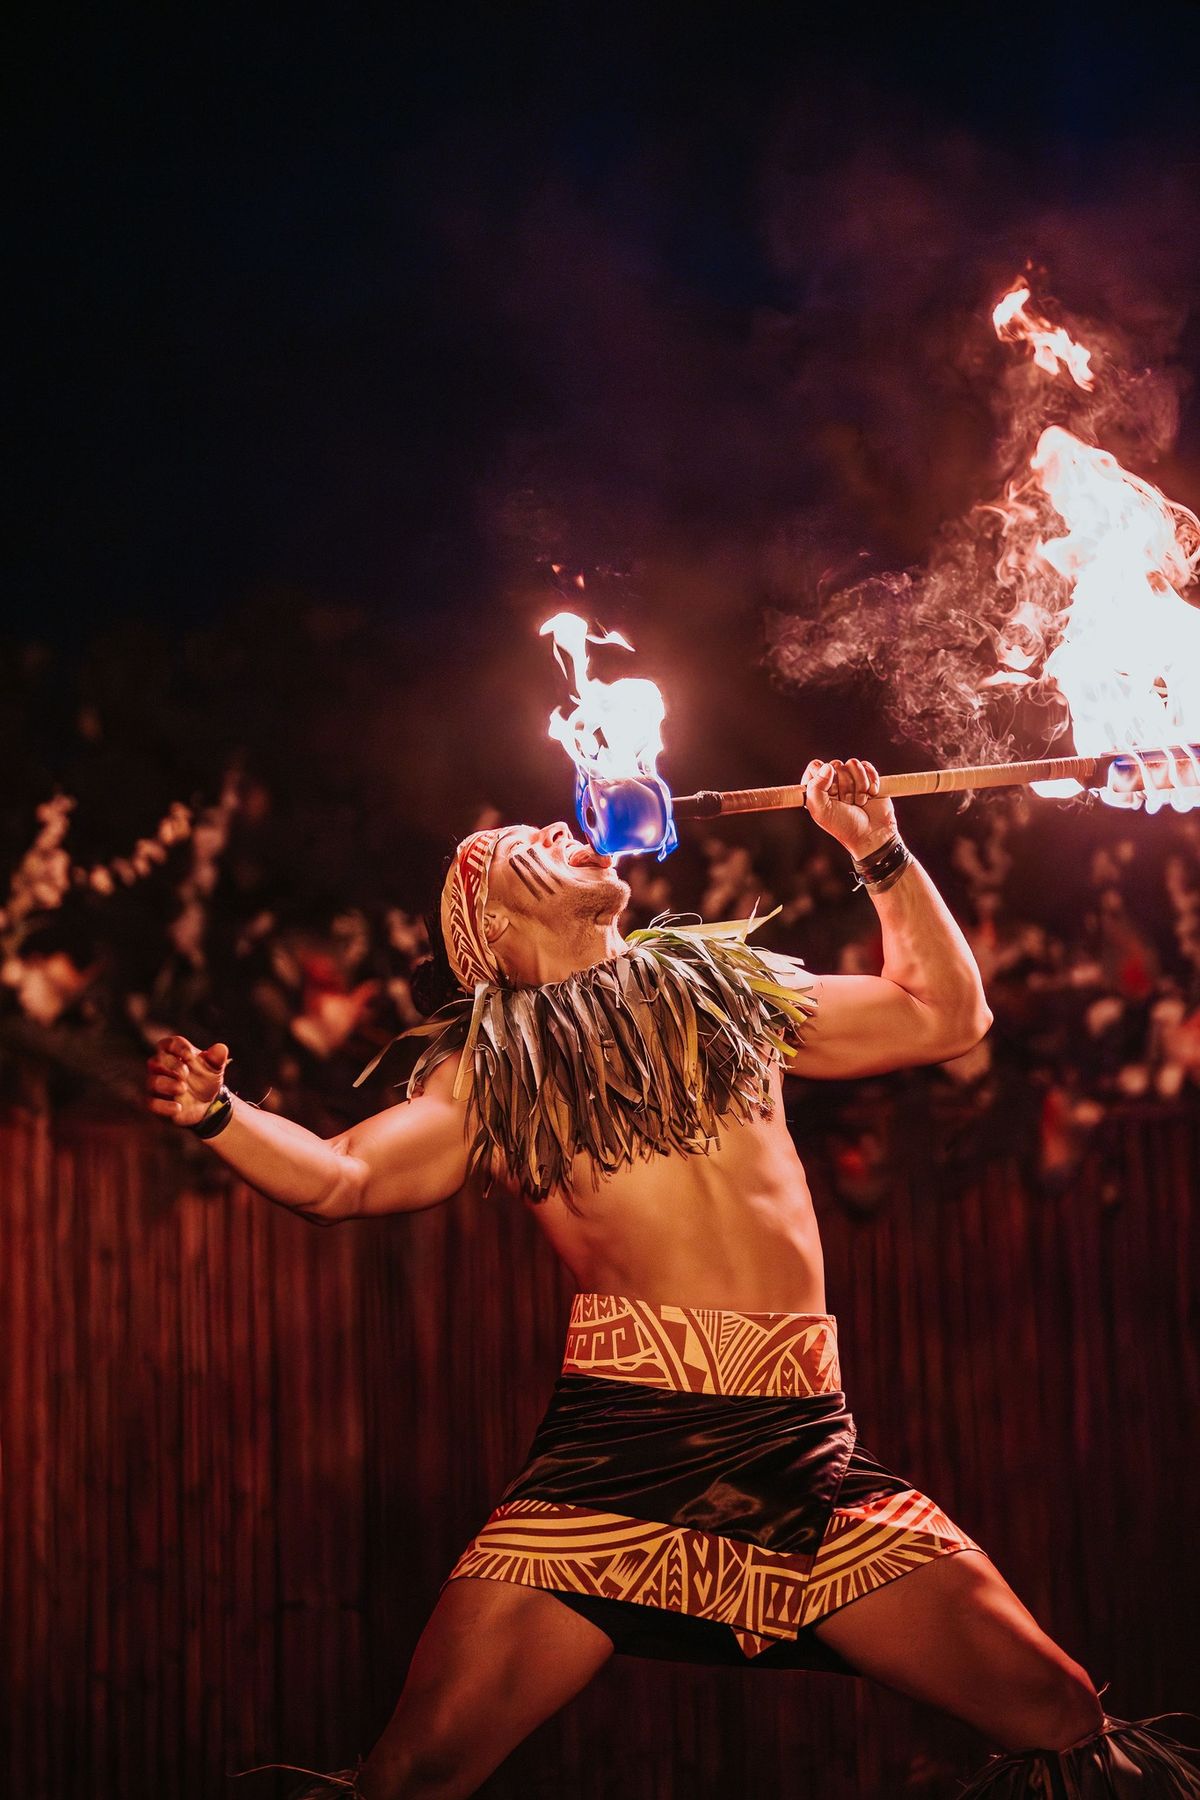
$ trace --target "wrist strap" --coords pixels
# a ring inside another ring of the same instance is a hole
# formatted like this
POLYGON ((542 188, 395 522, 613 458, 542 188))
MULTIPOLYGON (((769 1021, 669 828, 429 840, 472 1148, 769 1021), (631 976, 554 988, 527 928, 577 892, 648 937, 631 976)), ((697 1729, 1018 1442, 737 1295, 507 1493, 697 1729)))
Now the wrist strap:
POLYGON ((854 888, 864 887, 873 892, 884 892, 894 884, 913 859, 906 845, 897 833, 881 847, 862 860, 854 859, 853 864, 856 876, 854 888))
POLYGON ((205 1140, 212 1138, 227 1126, 232 1116, 234 1095, 223 1081, 217 1093, 201 1120, 188 1128, 198 1137, 205 1140))

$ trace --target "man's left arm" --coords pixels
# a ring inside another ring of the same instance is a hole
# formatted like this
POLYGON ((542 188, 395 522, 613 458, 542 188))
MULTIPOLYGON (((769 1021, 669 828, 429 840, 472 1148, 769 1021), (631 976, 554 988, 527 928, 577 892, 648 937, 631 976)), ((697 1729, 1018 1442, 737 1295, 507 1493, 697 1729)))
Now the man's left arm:
MULTIPOLYGON (((969 1051, 986 1033, 992 1021, 977 964, 963 934, 927 872, 913 857, 890 886, 868 889, 880 919, 884 951, 882 976, 819 976, 810 980, 817 1011, 803 1031, 803 1041, 785 1064, 785 1072, 818 1079, 846 1079, 950 1059, 969 1051)), ((847 763, 812 764, 807 774, 809 812, 860 862, 881 850, 897 832, 891 802, 878 797, 878 775, 871 765, 854 759, 847 763)))

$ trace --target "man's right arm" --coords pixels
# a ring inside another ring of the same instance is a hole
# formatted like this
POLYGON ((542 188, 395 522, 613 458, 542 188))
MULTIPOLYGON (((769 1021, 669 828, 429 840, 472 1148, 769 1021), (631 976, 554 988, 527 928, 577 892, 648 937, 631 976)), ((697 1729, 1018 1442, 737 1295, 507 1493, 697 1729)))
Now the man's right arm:
POLYGON ((420 1096, 389 1108, 326 1140, 291 1120, 235 1097, 230 1122, 207 1143, 244 1181, 270 1199, 321 1225, 356 1217, 427 1208, 453 1196, 465 1183, 469 1148, 466 1102, 452 1099, 453 1059, 437 1068, 420 1096))
POLYGON ((358 1217, 427 1208, 454 1196, 466 1182, 470 1145, 467 1101, 452 1096, 458 1058, 450 1057, 435 1069, 418 1096, 363 1120, 329 1142, 351 1173, 343 1179, 346 1210, 338 1216, 358 1217))

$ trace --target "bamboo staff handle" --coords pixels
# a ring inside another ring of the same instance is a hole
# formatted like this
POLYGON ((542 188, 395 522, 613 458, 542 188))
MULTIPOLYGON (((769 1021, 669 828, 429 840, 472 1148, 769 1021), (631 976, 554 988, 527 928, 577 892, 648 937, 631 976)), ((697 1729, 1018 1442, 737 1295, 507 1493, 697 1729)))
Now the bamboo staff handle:
MULTIPOLYGON (((1000 786, 1027 785, 1034 781, 1073 778, 1085 786, 1100 784, 1123 753, 1111 752, 1099 756, 1063 758, 923 771, 881 777, 879 792, 886 797, 900 797, 1000 786)), ((673 799, 675 818, 706 818, 732 813, 800 808, 806 805, 806 788, 799 784, 722 792, 707 790, 673 799)), ((1195 767, 1195 747, 1179 753, 1195 767)), ((1135 766, 1137 759, 1129 753, 1124 753, 1135 766)), ((1150 759, 1162 753, 1148 752, 1150 759)))

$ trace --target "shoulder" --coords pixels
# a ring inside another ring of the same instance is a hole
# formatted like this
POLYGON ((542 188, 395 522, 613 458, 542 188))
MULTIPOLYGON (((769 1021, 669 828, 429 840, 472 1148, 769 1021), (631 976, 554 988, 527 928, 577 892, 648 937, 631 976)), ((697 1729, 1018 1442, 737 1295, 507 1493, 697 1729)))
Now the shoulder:
POLYGON ((760 968, 787 975, 801 984, 813 980, 798 957, 765 948, 751 940, 751 933, 775 915, 769 914, 758 920, 743 920, 717 924, 695 923, 684 920, 666 920, 629 934, 629 947, 647 951, 657 957, 673 957, 695 963, 711 961, 738 966, 750 972, 760 968))
POLYGON ((426 1097, 437 1101, 452 1102, 466 1109, 467 1099, 455 1100, 454 1091, 458 1066, 457 1059, 449 1056, 421 1075, 421 1079, 417 1082, 417 1071, 414 1070, 414 1083, 410 1090, 413 1097, 426 1097))
POLYGON ((668 986, 679 991, 680 999, 697 1003, 707 1019, 724 1025, 728 1050, 730 1030, 741 1041, 743 1055, 761 1056, 768 1049, 778 1052, 797 1040, 817 1008, 816 981, 797 958, 762 948, 747 941, 754 922, 742 920, 725 924, 670 927, 642 934, 661 969, 671 971, 668 986))
POLYGON ((822 979, 808 969, 798 957, 754 946, 747 946, 764 969, 783 985, 798 993, 816 993, 822 979))
POLYGON ((738 947, 744 968, 760 993, 773 994, 796 1005, 811 1006, 814 1002, 819 980, 797 956, 751 944, 743 944, 738 947))

